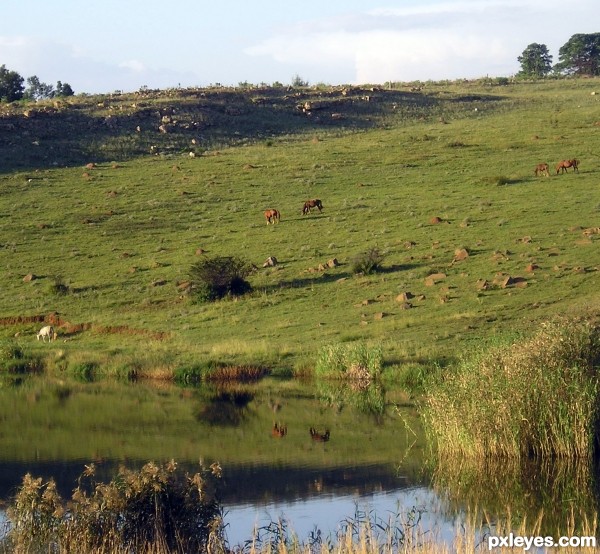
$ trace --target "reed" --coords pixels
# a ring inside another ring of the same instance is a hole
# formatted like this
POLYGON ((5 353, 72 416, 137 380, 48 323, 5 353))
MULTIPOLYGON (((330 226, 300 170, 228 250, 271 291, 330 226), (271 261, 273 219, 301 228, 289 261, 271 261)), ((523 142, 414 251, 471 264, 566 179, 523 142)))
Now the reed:
POLYGON ((454 371, 445 374, 432 385, 423 406, 424 424, 430 440, 441 457, 457 455, 474 458, 564 457, 591 459, 598 432, 598 407, 599 383, 595 370, 600 362, 600 328, 593 319, 560 317, 544 323, 534 335, 508 344, 500 344, 482 349, 463 360, 454 371))
POLYGON ((315 368, 315 375, 320 378, 360 380, 367 381, 378 379, 381 375, 383 359, 383 354, 381 346, 368 346, 362 342, 345 344, 334 344, 323 347, 319 352, 315 368))
POLYGON ((0 545, 0 551, 23 553, 50 552, 93 553, 140 552, 156 553, 204 551, 210 544, 222 543, 222 529, 220 507, 214 496, 214 477, 220 476, 220 467, 202 468, 194 475, 180 475, 175 461, 160 465, 148 462, 139 471, 121 468, 110 483, 95 482, 95 464, 87 465, 68 503, 59 495, 54 480, 46 482, 27 474, 8 511, 11 529, 0 545))

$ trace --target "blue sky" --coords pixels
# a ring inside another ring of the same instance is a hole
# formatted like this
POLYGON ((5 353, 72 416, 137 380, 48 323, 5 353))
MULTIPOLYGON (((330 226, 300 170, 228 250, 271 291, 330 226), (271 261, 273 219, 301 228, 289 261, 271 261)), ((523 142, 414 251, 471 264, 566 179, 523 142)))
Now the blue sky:
POLYGON ((69 83, 77 92, 135 91, 141 87, 160 88, 221 84, 290 82, 296 74, 311 83, 354 84, 437 79, 477 78, 483 76, 510 76, 520 69, 517 58, 530 42, 546 44, 556 63, 559 49, 573 34, 600 32, 600 0, 371 0, 305 0, 296 3, 283 0, 168 0, 111 0, 80 2, 73 0, 3 0, 0 4, 0 63, 26 77, 37 75, 41 81, 54 85, 59 80, 69 83))

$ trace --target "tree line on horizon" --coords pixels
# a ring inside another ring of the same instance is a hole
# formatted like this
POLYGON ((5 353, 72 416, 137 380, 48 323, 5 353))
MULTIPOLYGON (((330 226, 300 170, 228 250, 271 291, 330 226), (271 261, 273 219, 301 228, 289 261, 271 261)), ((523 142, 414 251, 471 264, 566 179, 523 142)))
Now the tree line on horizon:
POLYGON ((552 56, 545 44, 535 43, 529 44, 517 59, 521 65, 521 69, 516 75, 520 77, 534 77, 541 78, 553 73, 557 75, 587 75, 596 76, 600 75, 600 33, 593 33, 589 34, 574 34, 559 50, 559 62, 552 66, 552 56))
MULTIPOLYGON (((572 36, 559 50, 559 62, 553 65, 552 56, 545 44, 535 43, 529 44, 517 59, 521 66, 521 70, 517 73, 516 77, 526 77, 541 78, 546 77, 551 73, 558 75, 585 75, 596 76, 600 75, 600 33, 583 34, 579 33, 572 36)), ((10 70, 3 63, 0 67, 0 102, 11 102, 25 99, 34 101, 57 97, 71 96, 75 94, 70 84, 57 81, 56 87, 42 82, 35 75, 27 78, 27 87, 25 87, 25 80, 18 72, 10 70)), ((296 81, 293 85, 299 84, 300 80, 296 75, 296 81)), ((302 85, 307 86, 307 82, 301 81, 302 85)))

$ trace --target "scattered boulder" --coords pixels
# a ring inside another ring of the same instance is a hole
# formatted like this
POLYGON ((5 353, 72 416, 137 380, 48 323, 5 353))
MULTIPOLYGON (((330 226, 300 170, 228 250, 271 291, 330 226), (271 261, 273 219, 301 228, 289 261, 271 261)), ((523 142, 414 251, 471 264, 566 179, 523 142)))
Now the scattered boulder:
POLYGON ((374 320, 382 320, 385 316, 386 318, 387 314, 383 312, 379 312, 374 314, 374 320))
POLYGON ((269 256, 263 264, 263 268, 269 267, 273 267, 277 265, 278 261, 277 260, 274 256, 269 256))
POLYGON ((30 282, 37 279, 37 276, 31 272, 23 277, 23 282, 30 282))
POLYGON ((490 284, 487 280, 483 279, 478 279, 476 285, 477 289, 480 290, 487 290, 490 288, 490 284))
POLYGON ((434 273, 425 278, 425 285, 428 286, 432 286, 439 282, 447 278, 446 274, 442 273, 434 273))
POLYGON ((528 264, 526 268, 525 268, 527 272, 532 273, 537 269, 539 269, 539 267, 538 265, 534 263, 529 263, 531 264, 528 264))
POLYGON ((501 251, 495 250, 492 256, 492 260, 497 261, 504 260, 508 260, 509 258, 510 252, 506 250, 505 251, 501 251))
POLYGON ((407 310, 412 308, 413 307, 411 303, 409 302, 403 302, 398 305, 399 309, 403 310, 407 310))
POLYGON ((430 219, 430 224, 434 225, 442 223, 444 221, 440 218, 441 217, 435 216, 430 219))
POLYGON ((197 250, 196 248, 195 255, 197 255, 197 256, 205 254, 207 252, 202 248, 198 248, 197 250))
POLYGON ((328 259, 327 265, 329 268, 333 268, 338 266, 339 264, 337 258, 333 258, 329 260, 328 259))
POLYGON ((587 228, 582 231, 582 234, 587 237, 590 237, 591 235, 600 234, 600 227, 589 227, 591 228, 587 228))
POLYGON ((397 296, 395 300, 400 303, 404 303, 413 298, 415 298, 413 294, 409 292, 402 292, 397 296))
POLYGON ((458 248, 460 249, 456 249, 454 255, 453 262, 463 261, 469 257, 469 253, 467 249, 465 248, 458 248))

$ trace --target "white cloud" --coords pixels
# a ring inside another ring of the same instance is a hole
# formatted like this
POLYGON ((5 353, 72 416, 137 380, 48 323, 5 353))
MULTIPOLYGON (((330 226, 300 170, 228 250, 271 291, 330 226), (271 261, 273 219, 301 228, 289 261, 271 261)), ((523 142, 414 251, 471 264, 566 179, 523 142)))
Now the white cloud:
POLYGON ((129 60, 118 63, 118 67, 130 70, 135 73, 143 73, 147 71, 146 67, 143 63, 138 60, 129 60))
POLYGON ((137 90, 142 86, 153 88, 166 88, 176 86, 180 83, 195 84, 197 76, 190 72, 186 73, 166 68, 149 68, 141 61, 136 59, 114 62, 101 61, 91 57, 83 49, 52 40, 43 40, 27 37, 0 36, 0 61, 10 70, 16 71, 25 78, 35 75, 43 82, 54 84, 59 80, 70 84, 76 93, 81 92, 95 93, 122 90, 128 91, 137 90))
MULTIPOLYGON (((244 51, 249 56, 268 57, 280 63, 292 66, 302 63, 319 71, 345 63, 351 70, 348 80, 358 83, 379 83, 391 80, 417 80, 509 75, 517 72, 519 68, 517 58, 530 42, 541 42, 557 49, 575 32, 592 32, 581 29, 578 17, 571 23, 568 18, 559 18, 562 24, 557 29, 556 14, 563 0, 440 0, 436 2, 396 8, 374 8, 360 14, 347 15, 343 17, 301 22, 283 29, 244 51)), ((597 14, 599 10, 591 0, 573 0, 573 11, 577 12, 577 5, 597 14)))

